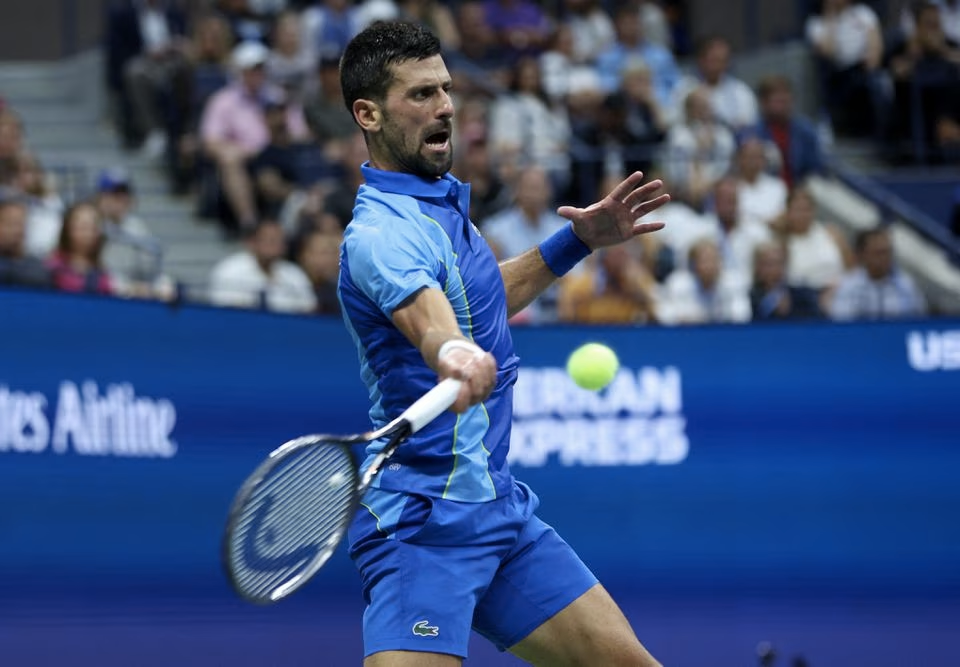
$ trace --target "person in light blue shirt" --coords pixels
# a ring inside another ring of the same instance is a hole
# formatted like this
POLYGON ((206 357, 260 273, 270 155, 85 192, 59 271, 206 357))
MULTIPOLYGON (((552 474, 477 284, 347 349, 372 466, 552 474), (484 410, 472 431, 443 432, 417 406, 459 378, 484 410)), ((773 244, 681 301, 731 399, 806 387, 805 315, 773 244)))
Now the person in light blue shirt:
POLYGON ((653 87, 657 100, 662 107, 669 108, 672 101, 674 89, 680 79, 680 71, 673 55, 666 47, 644 40, 640 15, 631 3, 625 3, 615 13, 615 24, 617 35, 617 41, 598 55, 596 65, 600 78, 601 88, 605 94, 611 94, 619 90, 624 69, 632 61, 643 61, 653 74, 653 87))
POLYGON ((867 320, 886 320, 923 317, 927 311, 925 300, 911 277, 895 266, 892 239, 888 229, 881 227, 863 231, 858 234, 855 244, 859 266, 844 275, 837 286, 830 304, 829 313, 832 319, 840 321, 867 320))
MULTIPOLYGON (((662 228, 663 224, 636 222, 669 200, 657 180, 642 185, 642 174, 634 172, 601 201, 587 208, 562 206, 556 212, 569 221, 561 230, 521 255, 500 264, 468 216, 469 186, 449 174, 453 159, 451 81, 436 37, 421 25, 385 21, 368 27, 350 42, 340 63, 344 101, 364 134, 370 157, 341 249, 340 298, 344 320, 356 346, 362 378, 371 398, 370 418, 376 427, 393 418, 440 379, 454 377, 463 383, 452 409, 409 439, 376 478, 349 530, 350 553, 359 570, 366 606, 364 617, 365 666, 457 666, 466 657, 471 629, 533 664, 659 665, 642 646, 622 613, 586 566, 552 528, 536 517, 537 495, 511 475, 507 462, 512 416, 512 390, 519 366, 506 321, 592 251, 662 228)), ((373 456, 384 443, 373 443, 366 454, 373 456)))

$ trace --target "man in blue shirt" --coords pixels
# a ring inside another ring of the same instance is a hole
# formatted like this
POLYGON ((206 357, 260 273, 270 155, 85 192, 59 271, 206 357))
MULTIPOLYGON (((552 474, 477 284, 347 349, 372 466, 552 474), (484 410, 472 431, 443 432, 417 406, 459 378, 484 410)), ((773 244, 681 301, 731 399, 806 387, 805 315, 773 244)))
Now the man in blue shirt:
MULTIPOLYGON (((367 608, 364 615, 365 666, 456 666, 466 657, 471 627, 500 647, 536 664, 658 665, 637 639, 619 608, 557 532, 533 515, 539 501, 529 488, 513 479, 506 462, 512 411, 512 389, 519 367, 506 321, 590 252, 663 227, 635 221, 668 201, 656 180, 641 186, 642 174, 632 174, 601 201, 585 209, 564 206, 557 212, 572 222, 532 250, 499 264, 468 216, 469 188, 448 173, 452 163, 452 83, 435 37, 423 27, 405 23, 377 23, 359 34, 348 46, 340 63, 344 100, 364 134, 370 155, 342 247, 339 291, 345 322, 357 347, 363 378, 372 401, 371 420, 378 426, 393 418, 443 377, 460 378, 463 386, 453 408, 406 442, 376 478, 349 532, 350 552, 360 572, 367 608)), ((384 443, 375 443, 367 451, 373 456, 384 443)))

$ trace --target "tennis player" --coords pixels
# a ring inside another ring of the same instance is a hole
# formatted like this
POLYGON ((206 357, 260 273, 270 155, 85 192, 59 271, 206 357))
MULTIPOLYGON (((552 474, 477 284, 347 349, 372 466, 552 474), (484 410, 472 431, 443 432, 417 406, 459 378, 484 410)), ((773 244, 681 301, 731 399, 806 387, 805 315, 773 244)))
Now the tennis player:
POLYGON ((633 173, 602 200, 584 209, 565 206, 557 210, 572 224, 529 251, 500 265, 468 216, 469 186, 449 174, 453 159, 451 80, 436 37, 422 26, 394 22, 374 24, 352 39, 341 60, 341 83, 346 104, 365 136, 370 157, 341 250, 339 294, 346 324, 358 349, 362 376, 372 401, 370 415, 376 427, 385 424, 444 377, 460 378, 464 385, 453 408, 403 444, 370 488, 349 532, 350 552, 360 572, 365 600, 364 637, 366 666, 445 667, 459 665, 466 656, 471 627, 496 645, 535 665, 656 666, 613 600, 568 544, 534 514, 539 502, 532 490, 512 477, 506 462, 512 416, 512 390, 518 368, 507 319, 593 251, 663 227, 661 223, 640 224, 634 221, 670 200, 656 180, 641 186, 642 174, 633 173))

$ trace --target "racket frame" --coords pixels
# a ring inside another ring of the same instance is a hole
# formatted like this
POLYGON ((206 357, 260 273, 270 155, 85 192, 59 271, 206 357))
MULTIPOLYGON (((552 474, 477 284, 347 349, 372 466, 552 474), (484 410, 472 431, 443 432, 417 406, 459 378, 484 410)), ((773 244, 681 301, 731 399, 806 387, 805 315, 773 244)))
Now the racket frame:
POLYGON ((334 553, 345 535, 346 529, 360 506, 361 499, 386 461, 391 457, 407 437, 420 430, 452 405, 458 396, 461 384, 459 380, 448 378, 433 388, 395 419, 379 429, 361 434, 345 435, 314 434, 297 437, 284 443, 270 452, 248 477, 238 491, 231 505, 222 540, 221 560, 231 586, 240 597, 249 602, 262 605, 274 603, 288 596, 303 586, 318 572, 334 553), (240 584, 232 566, 234 535, 248 502, 266 476, 290 457, 301 450, 318 446, 338 447, 345 451, 351 466, 353 486, 344 524, 338 532, 336 540, 326 546, 311 563, 288 580, 280 584, 266 597, 250 595, 240 584), (351 447, 370 443, 385 438, 389 438, 383 448, 362 472, 352 456, 351 447))

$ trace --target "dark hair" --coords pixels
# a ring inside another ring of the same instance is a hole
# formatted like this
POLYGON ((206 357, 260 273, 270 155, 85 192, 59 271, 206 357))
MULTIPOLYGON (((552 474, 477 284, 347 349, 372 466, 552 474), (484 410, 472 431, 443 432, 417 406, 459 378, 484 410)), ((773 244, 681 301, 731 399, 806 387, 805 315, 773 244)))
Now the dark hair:
POLYGON ((939 13, 940 9, 938 5, 930 0, 919 0, 912 3, 910 8, 914 19, 917 23, 921 19, 923 14, 928 11, 936 11, 939 13))
POLYGON ((788 77, 781 75, 774 74, 765 76, 761 79, 758 85, 758 95, 761 100, 766 99, 770 95, 777 92, 792 92, 793 88, 791 81, 788 77))
POLYGON ((855 238, 854 246, 857 253, 862 253, 866 248, 869 242, 876 237, 885 236, 889 234, 889 230, 887 226, 879 226, 858 232, 855 238))
POLYGON ((695 51, 697 57, 701 57, 708 51, 716 45, 721 45, 731 50, 731 46, 728 40, 718 34, 709 34, 702 37, 697 41, 695 51))
MULTIPOLYGON (((72 252, 72 240, 70 236, 74 217, 79 210, 85 208, 90 208, 95 212, 99 226, 100 220, 99 210, 95 204, 88 200, 79 200, 65 209, 62 218, 62 225, 57 245, 57 250, 66 255, 72 252)), ((106 240, 105 235, 101 229, 98 245, 93 250, 92 261, 95 266, 100 267, 102 251, 106 240)))
POLYGON ((370 99, 382 103, 393 78, 392 66, 411 60, 423 60, 441 53, 440 41, 430 30, 419 24, 400 21, 377 21, 361 32, 348 44, 340 61, 340 80, 345 105, 352 115, 354 102, 359 99, 370 99))

